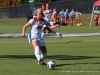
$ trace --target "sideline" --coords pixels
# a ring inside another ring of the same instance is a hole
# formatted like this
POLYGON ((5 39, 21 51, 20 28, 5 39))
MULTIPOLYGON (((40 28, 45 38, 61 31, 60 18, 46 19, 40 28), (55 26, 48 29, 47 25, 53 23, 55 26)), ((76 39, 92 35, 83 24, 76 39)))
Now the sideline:
MULTIPOLYGON (((84 36, 100 36, 100 33, 74 33, 70 34, 62 33, 62 36, 65 37, 71 37, 84 36)), ((7 34, 0 34, 0 38, 17 38, 21 37, 21 33, 11 33, 7 34)), ((45 34, 45 37, 59 37, 59 36, 52 34, 45 34)), ((26 38, 28 35, 28 33, 26 33, 26 38)))

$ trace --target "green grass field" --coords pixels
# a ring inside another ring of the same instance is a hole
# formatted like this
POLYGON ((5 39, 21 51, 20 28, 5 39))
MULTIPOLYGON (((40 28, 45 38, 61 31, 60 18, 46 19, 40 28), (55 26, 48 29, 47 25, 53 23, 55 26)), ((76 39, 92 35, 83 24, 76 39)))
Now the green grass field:
MULTIPOLYGON (((45 37, 44 40, 46 44, 48 50, 48 54, 45 60, 45 62, 47 62, 51 60, 53 60, 55 61, 57 65, 55 69, 56 70, 50 70, 46 68, 48 67, 38 65, 37 62, 37 61, 34 55, 34 50, 28 42, 27 38, 0 38, 0 75, 100 75, 100 36, 92 36, 90 37, 64 37, 63 39, 57 38, 49 38, 45 37)), ((0 19, 0 33, 21 33, 22 28, 25 23, 26 23, 26 19, 24 18, 20 18, 22 19, 0 19)), ((84 21, 83 24, 84 25, 79 27, 75 26, 63 26, 59 28, 55 29, 56 30, 59 32, 64 33, 77 33, 96 32, 100 32, 100 27, 93 26, 89 26, 89 24, 84 21)), ((26 32, 27 32, 30 30, 28 29, 26 32)))

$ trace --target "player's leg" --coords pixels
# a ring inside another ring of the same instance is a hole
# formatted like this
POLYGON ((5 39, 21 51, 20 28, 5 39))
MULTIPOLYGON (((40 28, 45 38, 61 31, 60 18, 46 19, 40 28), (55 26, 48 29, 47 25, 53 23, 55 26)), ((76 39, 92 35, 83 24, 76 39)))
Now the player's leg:
POLYGON ((31 43, 33 44, 32 45, 34 48, 34 52, 36 57, 39 63, 41 59, 40 47, 39 49, 38 43, 39 42, 35 41, 31 43))
POLYGON ((52 30, 52 33, 56 35, 58 35, 62 40, 62 34, 58 32, 57 32, 54 30, 52 30))
POLYGON ((43 39, 45 34, 46 28, 47 27, 43 27, 42 29, 41 38, 43 39))
POLYGON ((65 21, 66 27, 68 24, 68 18, 66 16, 65 21))
POLYGON ((32 46, 34 49, 34 53, 38 61, 38 63, 41 59, 41 55, 39 46, 37 41, 36 38, 31 38, 30 34, 29 33, 28 38, 29 42, 32 46))
POLYGON ((48 27, 45 28, 48 30, 48 33, 52 33, 52 30, 48 27))
POLYGON ((67 17, 67 25, 69 25, 69 17, 67 17))
POLYGON ((44 42, 42 38, 39 38, 38 41, 39 47, 41 51, 41 60, 39 62, 40 65, 46 65, 46 62, 45 64, 44 60, 47 55, 47 50, 44 42))
POLYGON ((63 18, 61 17, 60 21, 60 25, 64 24, 63 23, 63 18))
POLYGON ((42 53, 41 54, 41 59, 44 60, 47 55, 47 51, 46 46, 40 46, 40 49, 42 53))
POLYGON ((95 26, 98 26, 98 18, 97 17, 93 18, 95 19, 95 26))
POLYGON ((73 27, 73 17, 71 17, 71 24, 73 27))
POLYGON ((76 23, 75 21, 75 17, 73 17, 73 25, 77 24, 76 23))

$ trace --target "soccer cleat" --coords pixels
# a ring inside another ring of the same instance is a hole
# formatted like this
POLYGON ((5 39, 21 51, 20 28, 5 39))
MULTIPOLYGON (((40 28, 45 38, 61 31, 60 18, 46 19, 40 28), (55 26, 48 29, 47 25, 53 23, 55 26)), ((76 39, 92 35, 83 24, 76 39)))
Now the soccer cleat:
POLYGON ((60 32, 59 37, 62 39, 63 38, 61 33, 60 32))
POLYGON ((37 63, 44 66, 44 65, 48 65, 42 60, 41 60, 37 63))

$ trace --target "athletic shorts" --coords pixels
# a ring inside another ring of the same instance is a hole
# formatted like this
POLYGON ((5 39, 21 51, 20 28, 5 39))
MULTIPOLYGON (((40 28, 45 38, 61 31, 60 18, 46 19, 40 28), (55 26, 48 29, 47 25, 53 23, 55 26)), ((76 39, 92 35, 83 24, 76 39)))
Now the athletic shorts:
POLYGON ((28 39, 30 44, 32 44, 32 42, 37 41, 39 46, 45 46, 45 44, 42 38, 40 37, 32 37, 29 35, 28 34, 28 39))
POLYGON ((61 17, 62 20, 65 20, 65 17, 61 17))
POLYGON ((70 17, 65 17, 65 20, 68 20, 69 18, 70 17))
POLYGON ((53 15, 53 19, 56 19, 58 17, 55 15, 53 15))
POLYGON ((71 17, 71 20, 75 20, 75 17, 71 17))
POLYGON ((93 18, 97 21, 99 18, 100 17, 95 17, 93 18))

